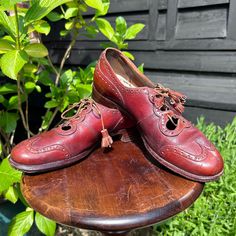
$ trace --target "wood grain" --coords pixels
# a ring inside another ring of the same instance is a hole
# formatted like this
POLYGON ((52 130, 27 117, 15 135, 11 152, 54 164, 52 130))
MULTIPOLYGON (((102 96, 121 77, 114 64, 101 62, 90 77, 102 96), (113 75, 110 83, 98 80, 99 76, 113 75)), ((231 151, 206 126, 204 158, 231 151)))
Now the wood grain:
POLYGON ((202 184, 185 179, 170 172, 161 166, 139 148, 135 142, 125 143, 116 140, 111 151, 105 153, 100 149, 95 150, 89 157, 73 166, 52 172, 36 175, 25 175, 21 185, 24 196, 32 208, 49 218, 66 225, 102 231, 123 231, 146 226, 162 221, 182 211, 194 202, 201 192, 203 188, 202 184))

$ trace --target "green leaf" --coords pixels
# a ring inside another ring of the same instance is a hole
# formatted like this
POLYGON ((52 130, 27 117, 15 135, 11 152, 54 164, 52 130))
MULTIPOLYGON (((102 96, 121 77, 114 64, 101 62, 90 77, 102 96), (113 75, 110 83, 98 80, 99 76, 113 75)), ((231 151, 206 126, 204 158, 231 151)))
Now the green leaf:
POLYGON ((110 21, 105 20, 107 19, 98 18, 95 20, 100 32, 106 37, 110 40, 111 40, 114 35, 114 30, 109 22, 110 21))
POLYGON ((42 34, 48 35, 50 33, 51 27, 46 21, 41 20, 37 22, 34 24, 34 29, 38 32, 42 34))
POLYGON ((4 158, 6 159, 3 159, 0 165, 0 193, 6 190, 13 184, 17 182, 20 182, 22 173, 20 171, 13 169, 9 163, 9 162, 8 158, 4 158))
POLYGON ((19 72, 22 68, 27 62, 28 60, 28 56, 25 51, 15 50, 11 51, 10 51, 3 55, 1 59, 1 68, 3 73, 7 76, 12 79, 17 80, 17 76, 19 72))
POLYGON ((132 60, 134 60, 134 56, 130 53, 126 51, 122 51, 123 54, 132 60))
POLYGON ((98 10, 96 10, 96 12, 95 16, 92 20, 92 21, 99 16, 103 16, 106 15, 109 9, 110 4, 110 0, 102 0, 103 6, 103 10, 102 11, 98 10))
POLYGON ((8 10, 13 8, 15 4, 22 2, 29 1, 27 0, 0 0, 0 4, 6 9, 8 10))
MULTIPOLYGON (((7 109, 8 111, 14 109, 18 109, 18 97, 19 96, 15 95, 11 97, 10 98, 8 101, 7 109)), ((25 97, 23 100, 23 94, 21 97, 22 102, 26 101, 25 100, 25 97)))
POLYGON ((61 30, 60 32, 60 36, 64 37, 64 36, 68 35, 69 31, 65 30, 61 30))
POLYGON ((47 102, 46 102, 44 106, 46 108, 53 108, 58 106, 59 104, 59 102, 54 100, 52 100, 47 102))
POLYGON ((68 8, 65 13, 65 19, 68 19, 76 16, 78 12, 78 8, 68 8))
POLYGON ((134 39, 136 36, 145 26, 144 24, 138 23, 139 24, 135 24, 129 27, 126 32, 125 37, 125 39, 134 39))
POLYGON ((47 14, 57 7, 63 4, 72 1, 70 0, 39 0, 35 1, 31 8, 28 10, 25 16, 25 22, 28 24, 32 22, 33 21, 39 20, 46 16, 47 14))
POLYGON ((36 86, 37 85, 33 82, 29 81, 24 84, 27 91, 28 90, 33 90, 36 86))
POLYGON ((73 23, 74 25, 73 21, 69 21, 65 23, 65 29, 67 30, 71 30, 73 27, 73 23))
POLYGON ((90 7, 98 10, 102 12, 104 9, 102 0, 84 0, 85 3, 90 7))
POLYGON ((61 75, 60 79, 60 83, 62 87, 66 87, 66 85, 72 81, 73 77, 73 73, 71 69, 70 69, 66 71, 61 75))
POLYGON ((46 16, 50 21, 55 22, 56 22, 62 19, 63 17, 63 15, 58 13, 54 11, 55 12, 51 12, 46 16))
POLYGON ((0 103, 3 103, 5 99, 4 96, 0 95, 0 103))
POLYGON ((143 63, 138 66, 138 70, 142 73, 144 73, 144 63, 143 63))
POLYGON ((47 111, 46 113, 42 118, 42 122, 41 129, 44 130, 48 128, 48 125, 51 118, 53 114, 53 112, 51 111, 47 111))
POLYGON ((51 79, 50 78, 50 73, 47 71, 45 70, 43 71, 39 74, 38 79, 43 85, 48 86, 52 85, 53 83, 51 79))
POLYGON ((0 39, 0 54, 3 53, 5 53, 9 51, 14 50, 14 48, 9 41, 2 39, 0 39))
POLYGON ((127 28, 127 24, 125 19, 123 18, 125 17, 120 16, 116 18, 116 32, 120 34, 120 35, 124 35, 126 32, 127 28))
POLYGON ((1 86, 0 87, 0 94, 4 95, 5 94, 13 93, 17 93, 17 85, 9 83, 6 83, 1 86))
POLYGON ((1 113, 0 111, 0 126, 6 133, 10 133, 16 129, 17 121, 19 118, 18 114, 16 113, 2 111, 1 113))
POLYGON ((32 209, 20 213, 15 216, 10 223, 9 227, 8 228, 8 236, 22 236, 30 230, 30 229, 33 224, 34 220, 34 213, 33 209, 32 209))
POLYGON ((91 95, 92 87, 91 85, 80 84, 76 86, 77 90, 79 93, 79 95, 81 99, 87 97, 89 97, 91 95))
POLYGON ((37 58, 41 58, 46 56, 48 55, 48 51, 46 47, 43 44, 39 43, 34 43, 36 44, 31 44, 27 45, 24 49, 29 56, 37 58))
POLYGON ((2 10, 0 8, 0 25, 2 25, 5 30, 11 37, 15 38, 15 36, 14 27, 12 23, 9 19, 9 18, 6 13, 2 10))
POLYGON ((5 198, 13 203, 16 203, 18 199, 18 195, 16 189, 12 186, 10 186, 6 192, 5 191, 4 196, 5 198))
POLYGON ((25 73, 30 74, 34 73, 38 71, 38 67, 35 65, 30 63, 26 63, 28 64, 25 64, 23 68, 25 73))
POLYGON ((56 226, 56 222, 53 221, 45 217, 37 212, 36 213, 35 218, 35 222, 38 228, 41 232, 47 236, 54 236, 55 234, 56 226))

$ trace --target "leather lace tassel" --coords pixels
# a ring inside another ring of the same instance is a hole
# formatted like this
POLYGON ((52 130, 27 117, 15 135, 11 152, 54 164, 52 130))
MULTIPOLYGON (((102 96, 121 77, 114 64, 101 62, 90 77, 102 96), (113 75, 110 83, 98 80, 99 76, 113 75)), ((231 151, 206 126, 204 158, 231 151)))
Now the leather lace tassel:
POLYGON ((104 148, 111 147, 111 145, 113 142, 113 141, 107 130, 108 129, 103 129, 102 131, 101 129, 102 136, 101 147, 104 148))

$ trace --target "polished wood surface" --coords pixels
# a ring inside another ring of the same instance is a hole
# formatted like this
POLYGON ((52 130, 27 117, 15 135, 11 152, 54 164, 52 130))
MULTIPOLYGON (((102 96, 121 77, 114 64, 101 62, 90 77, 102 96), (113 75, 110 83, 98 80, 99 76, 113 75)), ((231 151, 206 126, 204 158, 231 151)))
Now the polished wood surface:
POLYGON ((32 208, 49 218, 54 220, 60 223, 76 227, 105 231, 128 231, 132 229, 142 227, 156 223, 166 219, 182 211, 194 202, 201 192, 203 188, 203 184, 188 180, 177 175, 160 166, 150 157, 134 142, 124 143, 120 141, 116 141, 113 145, 113 149, 105 153, 101 148, 96 150, 87 158, 72 166, 55 171, 37 175, 24 175, 21 186, 24 196, 32 208))

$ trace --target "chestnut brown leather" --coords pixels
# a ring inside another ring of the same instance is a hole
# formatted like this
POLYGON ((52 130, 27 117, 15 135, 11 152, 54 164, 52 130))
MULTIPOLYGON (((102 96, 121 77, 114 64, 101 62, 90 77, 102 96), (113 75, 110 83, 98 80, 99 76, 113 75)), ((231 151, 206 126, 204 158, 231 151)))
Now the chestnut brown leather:
POLYGON ((56 128, 23 141, 14 147, 11 153, 10 162, 14 167, 28 173, 41 172, 55 169, 69 165, 87 156, 98 144, 102 140, 102 144, 109 147, 113 140, 108 134, 109 131, 112 136, 124 132, 124 130, 133 126, 134 125, 133 121, 123 116, 118 109, 112 109, 96 103, 91 99, 86 99, 72 106, 78 109, 77 113, 68 119, 64 114, 62 117, 67 120, 56 128))
POLYGON ((96 66, 94 78, 93 91, 93 96, 96 101, 104 104, 113 103, 115 107, 118 105, 120 110, 135 119, 143 141, 148 151, 162 164, 174 171, 188 178, 198 181, 204 182, 214 180, 220 176, 223 172, 223 161, 221 156, 212 143, 193 125, 181 115, 184 109, 185 96, 177 92, 159 85, 155 86, 146 76, 139 72, 133 63, 124 55, 119 50, 108 48, 102 53, 96 66))

